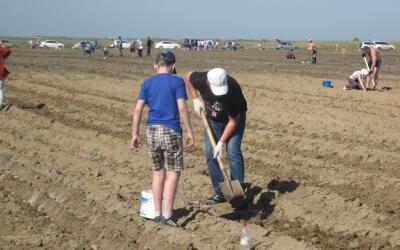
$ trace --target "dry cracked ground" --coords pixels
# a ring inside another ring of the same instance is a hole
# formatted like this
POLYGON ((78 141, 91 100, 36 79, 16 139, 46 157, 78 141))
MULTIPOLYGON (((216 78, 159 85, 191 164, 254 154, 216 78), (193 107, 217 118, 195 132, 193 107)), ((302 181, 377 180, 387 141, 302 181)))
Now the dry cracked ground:
MULTIPOLYGON (((159 225, 139 216, 140 192, 151 185, 145 147, 138 153, 131 153, 130 144, 132 111, 141 82, 153 73, 151 64, 154 58, 114 57, 104 60, 98 55, 82 58, 80 51, 15 49, 7 64, 12 73, 6 83, 5 92, 9 105, 0 112, 0 249, 237 249, 239 245, 240 220, 249 221, 250 242, 255 249, 400 249, 400 59, 397 53, 384 53, 379 91, 341 91, 346 77, 364 65, 358 52, 344 55, 320 52, 318 65, 303 64, 298 61, 286 61, 284 52, 247 50, 243 51, 176 51, 178 75, 190 70, 205 70, 218 66, 226 68, 241 84, 249 105, 247 126, 242 147, 245 158, 247 187, 246 196, 250 204, 249 210, 234 210, 227 204, 208 206, 202 202, 212 191, 203 154, 202 123, 191 111, 196 137, 196 150, 185 155, 186 168, 180 181, 176 202, 175 216, 182 229, 175 229, 159 225), (322 79, 332 79, 333 88, 322 88, 322 79)), ((297 58, 307 58, 306 51, 298 51, 297 58)))

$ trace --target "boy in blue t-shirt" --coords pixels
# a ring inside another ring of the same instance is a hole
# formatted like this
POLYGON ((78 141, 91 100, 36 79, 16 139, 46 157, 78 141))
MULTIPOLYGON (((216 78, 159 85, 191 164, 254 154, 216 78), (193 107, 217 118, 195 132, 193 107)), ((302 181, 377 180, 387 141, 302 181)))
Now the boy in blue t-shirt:
POLYGON ((192 127, 189 114, 186 103, 187 95, 184 80, 174 74, 176 60, 174 54, 169 51, 158 53, 154 67, 157 74, 144 81, 141 88, 133 115, 133 132, 131 146, 133 150, 137 152, 141 145, 139 130, 142 112, 145 105, 149 106, 146 133, 151 168, 153 172, 152 181, 152 189, 156 215, 154 221, 178 228, 178 225, 171 219, 173 211, 173 205, 180 174, 183 169, 183 153, 182 130, 180 123, 181 117, 187 131, 187 142, 189 147, 194 147, 194 141, 192 127))

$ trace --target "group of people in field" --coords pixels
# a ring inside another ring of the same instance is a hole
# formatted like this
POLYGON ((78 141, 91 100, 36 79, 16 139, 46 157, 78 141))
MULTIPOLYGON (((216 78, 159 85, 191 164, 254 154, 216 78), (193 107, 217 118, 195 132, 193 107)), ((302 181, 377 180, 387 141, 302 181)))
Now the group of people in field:
MULTIPOLYGON (((308 47, 307 48, 309 51, 309 59, 311 60, 306 59, 307 60, 302 61, 302 63, 310 63, 310 60, 312 65, 317 63, 317 55, 318 53, 316 43, 311 39, 309 39, 308 47)), ((292 60, 296 59, 295 53, 293 48, 292 48, 287 52, 286 57, 288 60, 292 60)))
MULTIPOLYGON (((375 90, 377 86, 379 78, 379 73, 382 63, 381 56, 379 52, 375 47, 369 45, 365 45, 361 47, 362 52, 362 56, 366 63, 367 68, 363 68, 360 70, 355 71, 349 76, 347 80, 347 84, 343 88, 343 90, 347 90, 358 89, 365 91, 371 90, 375 90)), ((308 49, 310 52, 311 63, 316 65, 317 61, 317 54, 318 54, 316 45, 313 40, 309 39, 308 49)), ((295 54, 292 48, 287 54, 287 59, 295 59, 295 54)))
MULTIPOLYGON (((186 132, 187 149, 193 148, 195 144, 192 124, 186 102, 188 98, 187 90, 191 97, 195 113, 200 117, 203 111, 216 142, 214 149, 208 134, 204 132, 205 156, 213 189, 211 196, 205 199, 205 204, 215 204, 222 203, 227 201, 221 189, 220 184, 224 178, 216 158, 226 151, 230 167, 231 179, 237 180, 244 186, 244 161, 241 149, 241 145, 246 125, 246 119, 247 103, 238 82, 222 68, 214 68, 203 72, 191 71, 186 73, 183 78, 176 75, 176 56, 170 51, 161 51, 157 55, 153 66, 156 74, 145 80, 141 85, 133 116, 131 147, 134 152, 138 152, 142 144, 140 133, 140 125, 144 106, 148 106, 147 124, 146 126, 147 150, 149 158, 149 166, 152 171, 152 188, 155 210, 155 222, 175 227, 180 227, 173 218, 173 207, 179 179, 184 168, 183 141, 181 122, 183 122, 186 132)), ((374 90, 378 85, 378 76, 382 63, 379 51, 371 46, 362 46, 363 56, 368 68, 359 70, 350 75, 345 90, 356 89, 368 90, 371 80, 374 90)), ((11 53, 10 49, 0 44, 0 106, 4 106, 3 91, 4 82, 9 72, 4 66, 4 61, 11 53)), ((316 54, 316 46, 310 40, 310 48, 312 55, 316 54)), ((151 47, 152 41, 148 39, 147 47, 151 47)))
MULTIPOLYGON (((152 41, 150 37, 148 37, 145 43, 140 39, 130 41, 129 44, 129 51, 133 57, 137 52, 138 57, 143 57, 143 52, 145 45, 146 47, 146 56, 150 56, 151 52, 151 49, 153 45, 153 39, 152 41)), ((119 54, 122 58, 123 54, 123 51, 122 40, 120 37, 119 40, 117 42, 117 49, 119 50, 119 54)))
POLYGON ((348 90, 357 89, 365 91, 371 90, 375 90, 377 88, 379 72, 382 65, 382 61, 381 56, 379 52, 374 46, 365 45, 361 48, 362 52, 362 56, 366 63, 366 68, 361 69, 354 72, 348 77, 348 82, 343 88, 343 90, 348 90), (370 86, 372 82, 372 89, 370 86))

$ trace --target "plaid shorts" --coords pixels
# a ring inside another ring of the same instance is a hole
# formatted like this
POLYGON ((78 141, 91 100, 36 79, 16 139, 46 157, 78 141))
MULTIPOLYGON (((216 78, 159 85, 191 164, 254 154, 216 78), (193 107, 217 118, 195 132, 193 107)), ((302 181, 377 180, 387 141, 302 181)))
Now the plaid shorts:
POLYGON ((148 148, 148 154, 150 158, 150 166, 152 170, 158 170, 164 168, 168 170, 178 171, 178 172, 183 170, 183 146, 182 135, 176 132, 172 129, 162 125, 151 125, 146 128, 146 133, 148 148))

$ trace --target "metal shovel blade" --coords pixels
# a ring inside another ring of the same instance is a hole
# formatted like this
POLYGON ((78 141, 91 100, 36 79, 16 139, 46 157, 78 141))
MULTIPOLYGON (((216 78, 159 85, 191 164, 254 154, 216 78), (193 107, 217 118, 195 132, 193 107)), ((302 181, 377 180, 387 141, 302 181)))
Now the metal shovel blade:
POLYGON ((230 180, 225 181, 225 179, 223 182, 219 182, 220 187, 225 199, 228 201, 230 201, 235 198, 244 196, 242 188, 240 183, 238 180, 228 181, 230 180))
POLYGON ((234 198, 234 194, 232 189, 231 188, 229 184, 229 182, 225 181, 221 182, 219 182, 220 187, 225 199, 228 201, 232 200, 234 198))

